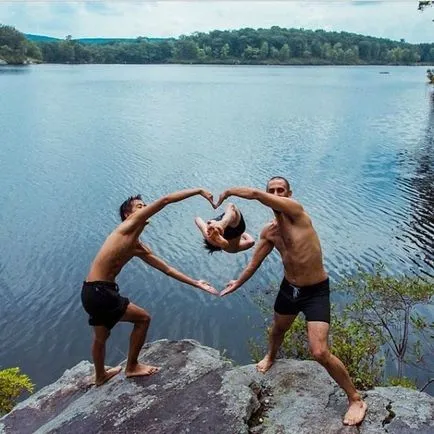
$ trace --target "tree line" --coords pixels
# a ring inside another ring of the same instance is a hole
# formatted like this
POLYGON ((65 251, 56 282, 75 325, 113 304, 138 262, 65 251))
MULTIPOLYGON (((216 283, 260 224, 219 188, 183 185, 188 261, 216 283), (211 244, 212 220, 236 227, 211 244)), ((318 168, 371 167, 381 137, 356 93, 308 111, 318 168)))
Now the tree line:
POLYGON ((81 42, 68 36, 63 40, 44 42, 32 42, 13 27, 0 25, 0 57, 9 63, 25 63, 27 58, 37 62, 56 63, 99 63, 103 64, 118 63, 132 64, 171 63, 214 63, 237 64, 327 64, 350 65, 377 64, 427 64, 434 63, 434 43, 411 44, 402 39, 397 41, 345 32, 332 32, 321 30, 289 29, 274 26, 269 29, 214 30, 207 33, 199 32, 174 38, 154 40, 143 37, 128 41, 110 41, 106 43, 92 44, 81 42))

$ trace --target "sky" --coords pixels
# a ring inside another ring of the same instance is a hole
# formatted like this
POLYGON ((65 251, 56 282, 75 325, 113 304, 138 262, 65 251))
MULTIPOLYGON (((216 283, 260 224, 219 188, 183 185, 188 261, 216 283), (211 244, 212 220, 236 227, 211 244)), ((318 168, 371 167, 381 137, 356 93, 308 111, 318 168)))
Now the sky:
POLYGON ((148 0, 138 1, 117 0, 79 1, 52 0, 46 1, 0 0, 0 23, 13 26, 22 32, 63 38, 71 34, 73 38, 94 37, 177 37, 183 34, 187 35, 197 31, 206 32, 217 29, 221 30, 236 29, 245 27, 258 28, 268 28, 274 25, 286 28, 320 29, 338 31, 344 31, 398 40, 402 38, 411 43, 434 42, 434 6, 422 12, 417 10, 418 0, 397 0, 389 1, 367 0, 325 0, 321 1, 295 0, 264 0, 260 1, 240 0, 227 0, 213 1, 209 0, 171 1, 148 0))

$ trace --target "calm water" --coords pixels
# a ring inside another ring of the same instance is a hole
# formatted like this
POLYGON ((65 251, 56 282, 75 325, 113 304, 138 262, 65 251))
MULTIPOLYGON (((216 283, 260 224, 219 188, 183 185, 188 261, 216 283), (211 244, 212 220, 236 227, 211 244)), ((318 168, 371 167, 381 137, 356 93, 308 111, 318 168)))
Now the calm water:
MULTIPOLYGON (((334 281, 354 271, 358 264, 368 268, 381 259, 394 274, 413 273, 434 277, 434 110, 425 81, 425 67, 388 67, 390 75, 378 74, 386 67, 290 67, 130 66, 41 66, 20 69, 0 68, 0 367, 20 366, 40 387, 58 378, 65 369, 90 356, 91 333, 79 299, 81 284, 101 243, 118 222, 117 209, 126 196, 142 192, 147 202, 171 191, 202 185, 217 194, 227 187, 241 184, 262 188, 269 177, 280 173, 291 180, 295 198, 301 201, 311 215, 322 242, 326 265, 334 281)), ((224 351, 239 363, 250 363, 248 340, 262 335, 264 320, 253 299, 271 283, 281 281, 282 271, 278 255, 273 252, 253 278, 236 293, 221 300, 173 280, 135 259, 125 267, 118 280, 122 292, 136 303, 145 307, 153 317, 148 340, 193 338, 224 351)), ((252 253, 207 255, 193 221, 195 216, 210 217, 216 214, 202 198, 195 197, 166 208, 154 218, 142 237, 161 258, 194 277, 207 279, 220 289, 240 272, 252 253)), ((273 213, 256 202, 234 200, 243 209, 249 232, 256 236, 273 213)), ((122 324, 114 329, 108 348, 108 363, 116 363, 125 358, 130 325, 122 324)), ((433 308, 423 310, 433 319, 433 308)))

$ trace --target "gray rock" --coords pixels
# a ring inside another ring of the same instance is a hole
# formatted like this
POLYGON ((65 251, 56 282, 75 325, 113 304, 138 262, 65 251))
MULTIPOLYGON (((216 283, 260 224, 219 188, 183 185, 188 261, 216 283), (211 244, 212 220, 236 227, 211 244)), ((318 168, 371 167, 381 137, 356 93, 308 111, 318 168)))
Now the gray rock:
POLYGON ((321 366, 312 361, 278 360, 266 375, 258 374, 254 365, 235 367, 215 350, 190 340, 171 342, 163 340, 145 346, 141 354, 141 361, 162 366, 161 372, 152 376, 126 379, 122 373, 99 388, 89 385, 89 379, 94 370, 90 362, 82 362, 66 372, 57 382, 44 388, 20 404, 0 420, 0 434, 17 433, 98 433, 195 434, 216 433, 220 434, 257 433, 269 434, 360 433, 434 433, 434 399, 427 394, 397 387, 375 389, 366 393, 365 399, 369 406, 367 417, 360 427, 344 427, 341 421, 347 406, 346 397, 321 366))
POLYGON ((8 64, 4 59, 0 58, 0 65, 7 65, 8 64))

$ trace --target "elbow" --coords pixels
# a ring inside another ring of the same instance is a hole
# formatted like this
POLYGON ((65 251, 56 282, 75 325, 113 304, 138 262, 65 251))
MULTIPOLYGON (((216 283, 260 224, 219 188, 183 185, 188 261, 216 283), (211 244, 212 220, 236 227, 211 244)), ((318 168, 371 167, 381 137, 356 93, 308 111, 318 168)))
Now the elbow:
POLYGON ((172 202, 170 198, 170 196, 166 195, 168 196, 163 196, 161 199, 161 204, 163 207, 171 203, 172 202))
POLYGON ((249 199, 258 200, 262 197, 260 196, 264 193, 261 191, 256 189, 252 189, 250 195, 249 199))

